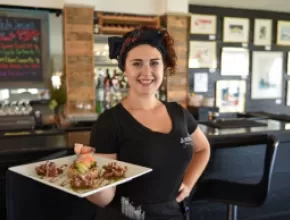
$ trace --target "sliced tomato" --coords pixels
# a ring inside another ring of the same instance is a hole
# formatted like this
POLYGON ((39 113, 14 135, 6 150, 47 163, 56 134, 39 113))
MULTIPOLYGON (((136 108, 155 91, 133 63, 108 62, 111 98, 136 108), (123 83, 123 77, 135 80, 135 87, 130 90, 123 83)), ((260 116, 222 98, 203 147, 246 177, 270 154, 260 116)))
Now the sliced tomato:
POLYGON ((80 150, 80 154, 83 154, 92 153, 96 150, 94 148, 87 146, 83 146, 80 150))
POLYGON ((80 154, 78 160, 79 161, 80 161, 87 166, 91 166, 94 162, 95 164, 95 159, 91 153, 86 153, 88 154, 80 154))
POLYGON ((95 151, 96 150, 92 147, 83 145, 84 144, 75 143, 74 150, 75 154, 79 155, 81 154, 94 153, 95 151))

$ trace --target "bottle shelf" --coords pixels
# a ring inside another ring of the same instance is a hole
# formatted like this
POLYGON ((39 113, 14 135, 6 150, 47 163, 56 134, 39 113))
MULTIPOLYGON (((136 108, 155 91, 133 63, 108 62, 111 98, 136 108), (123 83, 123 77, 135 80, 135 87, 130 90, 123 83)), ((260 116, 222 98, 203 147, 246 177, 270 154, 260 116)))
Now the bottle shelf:
POLYGON ((134 29, 134 27, 123 27, 107 26, 101 26, 103 27, 99 27, 100 32, 103 34, 118 34, 122 35, 134 29))
POLYGON ((107 15, 103 15, 101 14, 100 18, 104 19, 103 20, 103 22, 117 24, 115 23, 128 24, 140 24, 140 23, 144 24, 148 24, 157 23, 159 18, 157 17, 152 16, 148 17, 142 16, 123 16, 107 15))
POLYGON ((98 15, 98 24, 99 34, 115 34, 122 35, 130 31, 136 27, 142 25, 150 26, 158 28, 160 27, 160 20, 159 16, 147 16, 133 15, 105 13, 100 12, 96 15, 98 15))

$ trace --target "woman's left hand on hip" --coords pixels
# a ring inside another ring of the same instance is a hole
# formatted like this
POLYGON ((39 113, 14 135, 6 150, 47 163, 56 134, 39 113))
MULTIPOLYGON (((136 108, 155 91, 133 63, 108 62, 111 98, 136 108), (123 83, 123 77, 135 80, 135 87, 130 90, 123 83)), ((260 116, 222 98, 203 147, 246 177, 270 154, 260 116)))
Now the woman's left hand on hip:
POLYGON ((190 193, 191 189, 186 185, 183 183, 182 183, 179 189, 179 194, 176 199, 176 200, 179 204, 181 202, 190 195, 190 193))

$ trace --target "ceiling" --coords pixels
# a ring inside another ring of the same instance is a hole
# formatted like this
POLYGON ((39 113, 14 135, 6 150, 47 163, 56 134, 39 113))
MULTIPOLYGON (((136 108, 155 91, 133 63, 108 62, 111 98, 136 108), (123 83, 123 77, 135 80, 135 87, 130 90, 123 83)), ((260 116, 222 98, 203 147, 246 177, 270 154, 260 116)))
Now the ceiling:
POLYGON ((290 0, 202 0, 204 1, 198 0, 189 0, 189 3, 192 4, 200 5, 213 6, 227 7, 234 8, 253 9, 266 10, 275 11, 286 12, 290 12, 290 0))

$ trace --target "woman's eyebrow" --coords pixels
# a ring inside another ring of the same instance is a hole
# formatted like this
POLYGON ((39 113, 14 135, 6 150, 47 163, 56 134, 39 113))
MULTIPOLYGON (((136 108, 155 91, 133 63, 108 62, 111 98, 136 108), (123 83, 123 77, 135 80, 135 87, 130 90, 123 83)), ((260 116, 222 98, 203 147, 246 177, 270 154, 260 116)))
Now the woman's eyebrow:
POLYGON ((142 61, 142 59, 134 59, 130 60, 131 62, 134 61, 142 61))
MULTIPOLYGON (((131 62, 134 61, 144 61, 141 59, 134 59, 130 60, 131 62)), ((161 60, 160 58, 152 58, 154 59, 150 59, 150 61, 161 60)))

